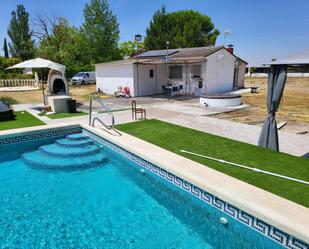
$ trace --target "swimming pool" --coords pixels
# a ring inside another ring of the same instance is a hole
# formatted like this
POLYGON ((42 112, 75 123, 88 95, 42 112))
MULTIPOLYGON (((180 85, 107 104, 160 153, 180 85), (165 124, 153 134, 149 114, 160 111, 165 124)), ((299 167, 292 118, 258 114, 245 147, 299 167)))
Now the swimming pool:
MULTIPOLYGON (((57 131, 21 136, 4 140, 0 147, 0 194, 1 198, 0 213, 0 248, 283 248, 280 244, 269 239, 232 218, 164 179, 146 168, 143 160, 132 160, 126 151, 86 131, 77 128, 67 132, 57 131), (228 219, 228 224, 220 224, 220 218, 228 219), (67 135, 71 133, 79 133, 76 135, 67 135)), ((220 199, 215 200, 220 204, 220 199)))

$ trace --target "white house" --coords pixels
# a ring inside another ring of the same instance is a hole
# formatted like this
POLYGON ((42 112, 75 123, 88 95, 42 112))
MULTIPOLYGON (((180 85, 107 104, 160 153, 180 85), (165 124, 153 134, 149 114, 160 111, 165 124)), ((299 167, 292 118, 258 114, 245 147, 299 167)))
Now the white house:
POLYGON ((132 96, 143 96, 163 93, 165 86, 177 88, 184 92, 189 94, 202 95, 208 93, 226 92, 236 88, 240 88, 244 86, 245 72, 247 63, 233 54, 233 49, 220 46, 212 46, 208 47, 188 48, 148 51, 129 59, 104 63, 96 64, 96 79, 97 89, 108 94, 113 94, 120 87, 129 87, 132 96))

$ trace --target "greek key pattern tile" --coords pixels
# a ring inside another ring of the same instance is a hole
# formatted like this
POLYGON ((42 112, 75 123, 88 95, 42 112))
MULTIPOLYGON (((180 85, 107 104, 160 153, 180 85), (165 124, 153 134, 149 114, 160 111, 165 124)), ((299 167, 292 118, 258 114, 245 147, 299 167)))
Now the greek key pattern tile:
POLYGON ((132 161, 133 161, 149 171, 177 186, 183 190, 191 194, 202 201, 210 205, 254 230, 262 234, 268 238, 274 241, 287 248, 296 249, 309 249, 309 245, 306 243, 282 231, 245 212, 232 205, 196 186, 183 179, 153 164, 130 152, 110 142, 87 130, 84 130, 85 133, 95 140, 132 161))
POLYGON ((39 131, 28 132, 17 135, 1 136, 0 139, 0 146, 3 145, 13 144, 32 141, 35 140, 39 140, 47 138, 56 137, 60 137, 65 136, 71 134, 80 133, 82 132, 82 128, 78 126, 74 127, 70 127, 66 128, 65 127, 49 129, 45 130, 39 131))

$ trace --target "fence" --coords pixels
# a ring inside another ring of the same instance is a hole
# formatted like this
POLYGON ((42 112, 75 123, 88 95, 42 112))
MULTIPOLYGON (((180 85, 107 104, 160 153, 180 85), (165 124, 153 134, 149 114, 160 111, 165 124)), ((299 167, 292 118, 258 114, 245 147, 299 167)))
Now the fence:
POLYGON ((16 87, 24 87, 35 88, 39 88, 39 83, 34 79, 0 79, 0 88, 5 87, 13 88, 16 87))

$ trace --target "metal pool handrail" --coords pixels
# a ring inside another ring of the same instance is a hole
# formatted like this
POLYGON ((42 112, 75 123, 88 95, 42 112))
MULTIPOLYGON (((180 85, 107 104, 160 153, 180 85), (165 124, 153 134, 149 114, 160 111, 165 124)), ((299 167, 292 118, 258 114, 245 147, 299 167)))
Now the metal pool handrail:
POLYGON ((106 104, 104 104, 104 103, 101 98, 100 98, 94 94, 90 97, 89 117, 89 126, 90 124, 93 128, 94 126, 95 121, 97 121, 103 125, 103 126, 109 130, 113 129, 115 121, 113 113, 110 110, 106 104), (105 124, 99 117, 96 117, 92 119, 92 103, 94 100, 98 102, 101 106, 103 109, 103 111, 107 113, 111 118, 111 124, 109 125, 105 124))

